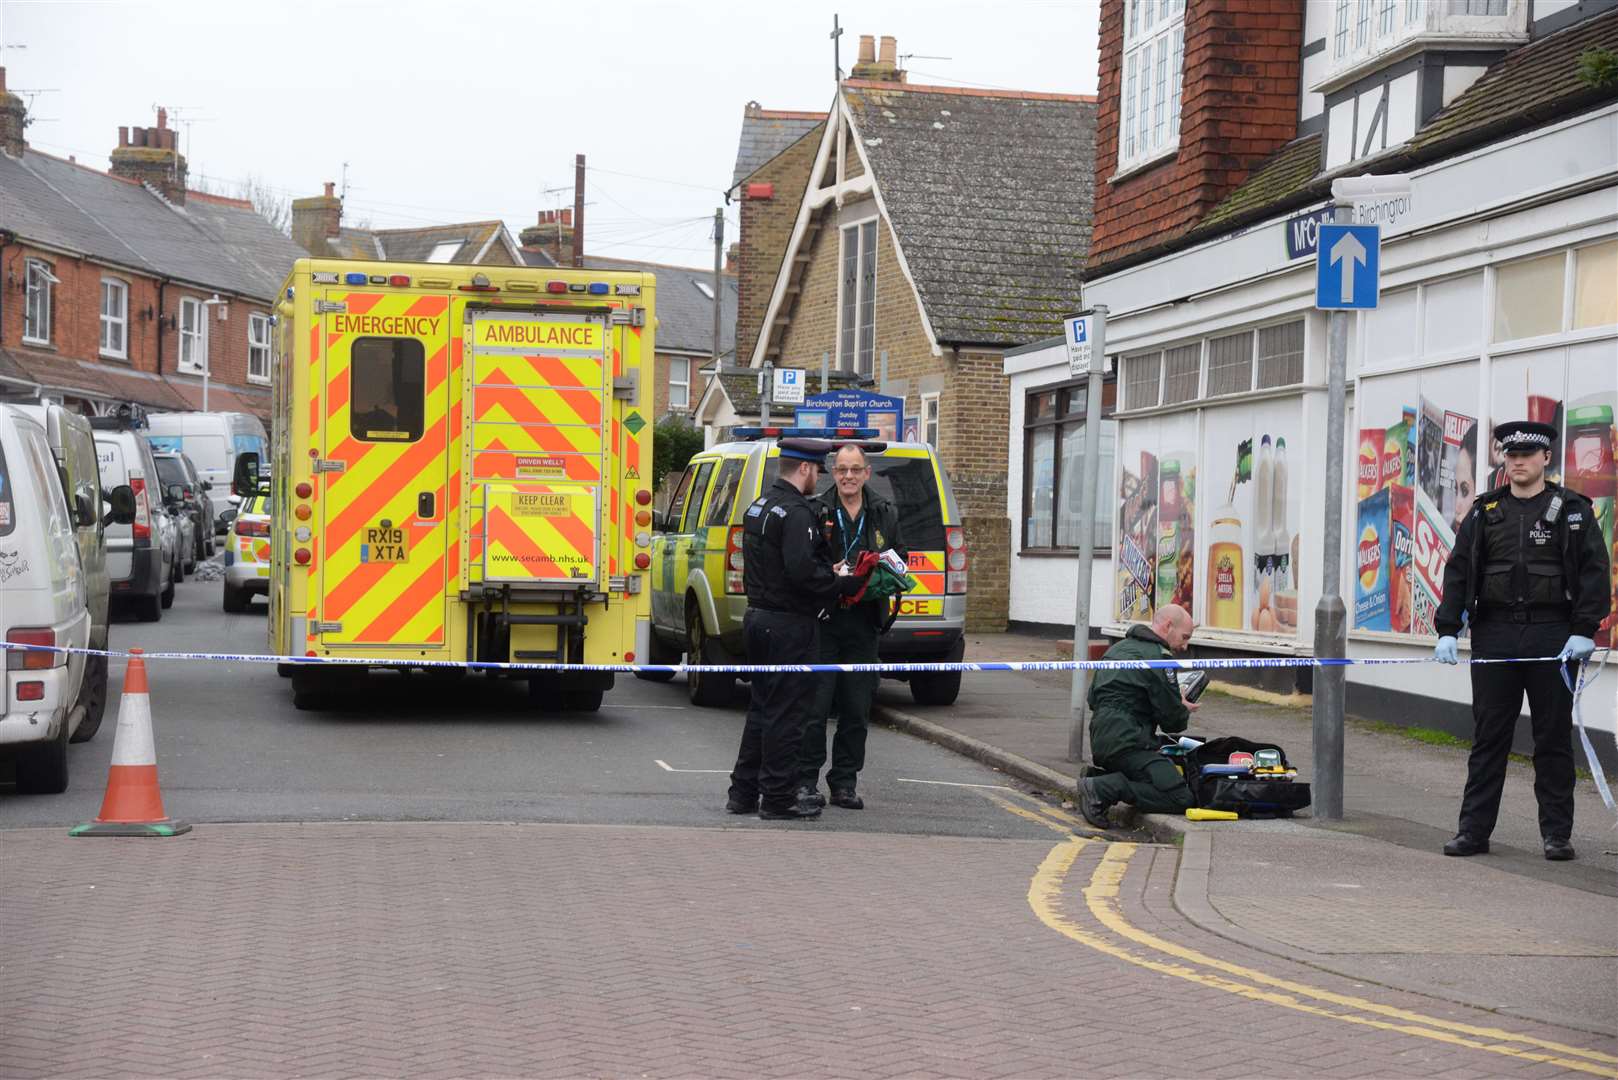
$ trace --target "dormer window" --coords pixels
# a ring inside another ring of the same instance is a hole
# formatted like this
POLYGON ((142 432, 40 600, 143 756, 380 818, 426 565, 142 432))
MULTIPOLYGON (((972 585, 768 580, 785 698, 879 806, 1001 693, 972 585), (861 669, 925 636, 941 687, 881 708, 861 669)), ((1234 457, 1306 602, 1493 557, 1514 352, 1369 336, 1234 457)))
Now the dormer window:
POLYGON ((1118 172, 1125 172, 1177 151, 1180 125, 1184 35, 1185 0, 1126 0, 1121 118, 1118 145, 1118 172))

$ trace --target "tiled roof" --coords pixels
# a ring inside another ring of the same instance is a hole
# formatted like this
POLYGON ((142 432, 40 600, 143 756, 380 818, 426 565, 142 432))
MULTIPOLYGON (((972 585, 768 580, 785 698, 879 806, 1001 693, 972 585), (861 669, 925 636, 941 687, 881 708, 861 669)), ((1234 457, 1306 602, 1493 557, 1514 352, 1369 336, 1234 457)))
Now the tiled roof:
POLYGON ((184 206, 172 206, 145 186, 27 149, 20 159, 0 154, 0 225, 19 237, 149 273, 262 300, 274 298, 292 263, 304 253, 244 202, 191 192, 184 206))
POLYGON ((1579 58, 1590 48, 1618 49, 1618 13, 1617 9, 1588 19, 1506 54, 1408 141, 1383 153, 1330 171, 1321 171, 1321 135, 1303 137, 1280 149, 1190 231, 1168 244, 1110 264, 1107 271, 1143 261, 1248 223, 1327 198, 1333 177, 1364 172, 1388 173, 1408 170, 1618 100, 1618 84, 1592 88, 1579 78, 1579 58))
MULTIPOLYGON (((131 401, 152 410, 187 411, 202 409, 202 379, 171 373, 161 376, 122 365, 85 361, 26 347, 12 350, 0 349, 0 382, 42 387, 46 390, 111 402, 131 401)), ((209 387, 208 410, 252 412, 268 423, 272 401, 269 387, 227 384, 215 379, 209 387)))
POLYGON ((753 101, 746 107, 733 173, 732 188, 823 123, 828 114, 821 112, 766 110, 753 101))
MULTIPOLYGON (((739 368, 723 362, 716 375, 720 386, 735 412, 740 416, 747 417, 757 416, 760 408, 758 385, 761 370, 748 367, 739 368)), ((828 373, 828 384, 833 388, 859 385, 860 377, 852 373, 834 370, 828 373)), ((818 371, 809 371, 807 393, 819 393, 820 379, 818 371)), ((713 373, 712 367, 703 369, 703 373, 713 373)), ((774 406, 785 411, 790 406, 774 406)))
MULTIPOLYGON (((713 329, 712 271, 630 260, 585 256, 585 265, 590 268, 649 272, 657 275, 656 307, 657 326, 656 341, 658 351, 679 351, 711 356, 713 329)), ((735 275, 722 275, 721 352, 733 350, 734 343, 738 290, 735 275)))
POLYGON ((375 230, 374 234, 387 259, 393 261, 424 262, 438 244, 460 240, 462 245, 449 261, 454 264, 472 264, 491 238, 505 228, 501 221, 482 221, 421 228, 375 230))
POLYGON ((944 342, 1013 345, 1059 333, 1061 318, 1079 307, 1081 277, 1090 238, 1093 182, 1094 97, 985 91, 848 80, 842 93, 936 338, 944 342))

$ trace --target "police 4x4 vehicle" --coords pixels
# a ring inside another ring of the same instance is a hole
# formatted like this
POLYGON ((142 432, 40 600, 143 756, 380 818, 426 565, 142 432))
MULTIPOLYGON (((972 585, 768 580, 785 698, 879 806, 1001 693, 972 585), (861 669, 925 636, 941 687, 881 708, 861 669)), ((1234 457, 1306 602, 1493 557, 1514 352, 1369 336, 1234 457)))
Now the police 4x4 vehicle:
MULTIPOLYGON (((969 563, 959 510, 935 451, 925 443, 871 441, 876 432, 866 429, 766 427, 736 429, 737 440, 716 445, 694 455, 659 520, 651 551, 651 664, 674 664, 685 654, 693 664, 745 664, 742 624, 747 602, 743 585, 742 515, 778 475, 778 438, 808 437, 857 442, 866 447, 871 473, 867 483, 873 492, 896 506, 910 574, 918 587, 896 600, 900 608, 878 647, 880 660, 899 662, 950 662, 962 660, 969 563)), ((959 692, 960 672, 887 675, 909 683, 912 696, 918 704, 952 704, 959 692)), ((716 707, 730 701, 736 677, 726 674, 692 672, 686 677, 693 704, 716 707)), ((673 673, 642 672, 639 678, 666 682, 673 673)), ((822 479, 819 496, 833 488, 829 471, 822 479)))

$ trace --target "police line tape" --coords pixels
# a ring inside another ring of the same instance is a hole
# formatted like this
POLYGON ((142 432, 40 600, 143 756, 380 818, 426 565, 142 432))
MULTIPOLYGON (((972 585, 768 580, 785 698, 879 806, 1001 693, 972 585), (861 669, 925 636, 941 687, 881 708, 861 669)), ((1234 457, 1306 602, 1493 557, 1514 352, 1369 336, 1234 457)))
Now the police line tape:
MULTIPOLYGON (((129 650, 101 650, 77 647, 0 642, 4 650, 49 652, 126 659, 139 654, 143 660, 216 661, 306 666, 342 666, 534 672, 651 673, 875 673, 1042 672, 1128 670, 1223 670, 1265 668, 1318 668, 1360 666, 1395 666, 1437 663, 1436 657, 1380 658, 1293 657, 1035 661, 825 663, 803 664, 581 664, 304 656, 129 650)), ((1470 658, 1459 662, 1472 665, 1556 662, 1573 698, 1573 716, 1599 793, 1608 809, 1618 810, 1582 720, 1582 695, 1607 660, 1583 662, 1575 680, 1557 656, 1520 658, 1470 658)))
MULTIPOLYGON (((131 650, 101 650, 77 647, 0 642, 4 650, 68 653, 122 659, 138 654, 144 660, 217 661, 316 666, 337 665, 392 668, 458 669, 523 672, 616 673, 864 673, 1069 672, 1077 670, 1224 670, 1258 668, 1317 668, 1352 666, 1390 666, 1438 663, 1434 657, 1364 658, 1283 657, 1107 660, 904 662, 783 664, 683 664, 519 662, 436 660, 384 657, 288 656, 277 655, 131 650)), ((1472 665, 1560 662, 1556 656, 1516 658, 1469 658, 1458 663, 1472 665)), ((1589 661, 1591 667, 1605 662, 1589 661)))

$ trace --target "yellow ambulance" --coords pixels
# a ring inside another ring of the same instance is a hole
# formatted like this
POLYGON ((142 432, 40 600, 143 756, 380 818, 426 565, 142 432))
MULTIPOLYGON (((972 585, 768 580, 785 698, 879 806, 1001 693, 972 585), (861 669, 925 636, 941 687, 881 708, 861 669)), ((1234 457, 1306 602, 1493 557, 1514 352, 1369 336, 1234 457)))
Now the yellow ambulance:
MULTIPOLYGON (((278 655, 365 658, 382 667, 403 660, 526 662, 569 665, 634 662, 648 653, 651 521, 651 426, 655 279, 639 272, 304 259, 296 263, 279 299, 272 341, 273 386, 270 643, 278 655)), ((614 680, 609 672, 492 672, 526 679, 538 705, 593 712, 614 680)), ((298 708, 311 708, 365 676, 365 665, 287 664, 298 708)), ((237 478, 246 485, 258 463, 247 457, 237 478)))

